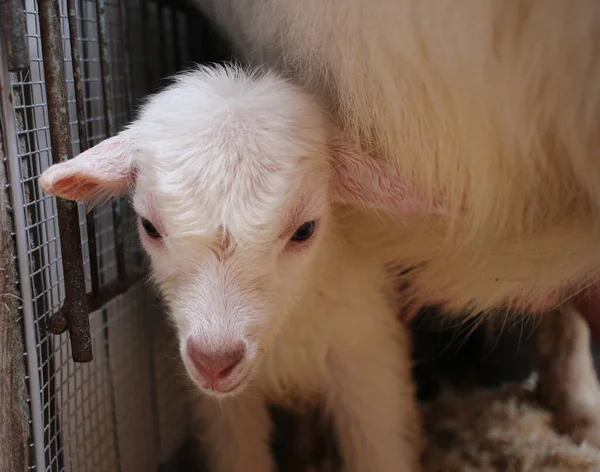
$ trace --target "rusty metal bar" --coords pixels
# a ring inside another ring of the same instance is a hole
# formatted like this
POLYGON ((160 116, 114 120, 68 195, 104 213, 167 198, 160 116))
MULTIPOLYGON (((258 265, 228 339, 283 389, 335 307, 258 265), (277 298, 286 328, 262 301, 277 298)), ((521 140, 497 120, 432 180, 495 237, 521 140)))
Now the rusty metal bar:
POLYGON ((130 278, 123 281, 116 281, 106 285, 102 290, 98 297, 88 296, 88 303, 90 312, 98 310, 115 297, 126 292, 134 285, 144 279, 146 272, 144 271, 134 273, 130 278))
POLYGON ((29 51, 27 37, 26 16, 21 0, 0 0, 0 18, 3 18, 0 22, 0 31, 3 35, 5 40, 7 66, 10 72, 16 72, 30 68, 29 51))
MULTIPOLYGON (((135 284, 143 280, 146 275, 146 271, 137 271, 129 278, 123 281, 115 281, 104 286, 97 297, 90 293, 86 295, 86 301, 89 313, 99 310, 107 303, 114 298, 128 291, 135 284)), ((60 334, 66 331, 68 327, 64 318, 60 316, 53 316, 48 324, 48 330, 54 334, 60 334)))
MULTIPOLYGON (((57 198, 59 230, 64 273, 65 301, 56 319, 57 322, 62 322, 69 331, 72 355, 74 362, 88 362, 93 359, 86 293, 78 211, 78 203, 57 198)), ((42 38, 42 49, 51 144, 53 160, 56 164, 72 158, 71 142, 69 130, 68 104, 64 65, 64 56, 62 40, 59 5, 58 0, 38 0, 40 29, 42 38)))
MULTIPOLYGON (((112 105, 112 80, 109 61, 108 38, 106 10, 105 0, 96 0, 96 11, 97 17, 101 72, 106 133, 108 137, 116 135, 115 118, 112 105)), ((118 279, 122 281, 126 279, 125 251, 124 247, 121 208, 120 202, 118 201, 112 204, 113 223, 115 234, 115 240, 117 263, 117 269, 118 279)))
MULTIPOLYGON (((85 105, 83 89, 84 85, 81 64, 81 56, 79 48, 77 20, 76 11, 75 0, 66 0, 67 4, 71 51, 74 82, 77 122, 80 147, 80 151, 83 152, 89 149, 89 141, 85 116, 85 105)), ((100 289, 96 234, 95 228, 94 211, 89 211, 86 215, 88 250, 90 262, 90 269, 92 292, 96 297, 99 293, 100 289)))
POLYGON ((100 294, 100 289, 99 270, 96 231, 95 218, 95 212, 93 209, 86 212, 86 223, 87 231, 88 249, 90 264, 90 271, 92 294, 96 296, 100 294))

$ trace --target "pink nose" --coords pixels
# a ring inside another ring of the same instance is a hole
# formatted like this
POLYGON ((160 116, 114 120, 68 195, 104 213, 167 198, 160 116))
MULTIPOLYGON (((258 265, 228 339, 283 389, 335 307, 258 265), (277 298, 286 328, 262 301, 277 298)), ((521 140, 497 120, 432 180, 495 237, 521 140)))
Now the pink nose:
POLYGON ((226 349, 211 352, 203 350, 199 344, 189 340, 186 347, 188 356, 200 374, 207 379, 217 380, 226 378, 241 361, 245 355, 245 346, 243 342, 235 344, 226 349))

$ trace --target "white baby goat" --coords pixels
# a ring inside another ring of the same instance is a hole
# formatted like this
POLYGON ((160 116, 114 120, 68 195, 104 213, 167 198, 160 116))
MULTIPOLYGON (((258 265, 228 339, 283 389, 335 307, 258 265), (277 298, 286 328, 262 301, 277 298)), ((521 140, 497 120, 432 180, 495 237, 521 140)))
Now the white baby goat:
POLYGON ((45 191, 66 199, 90 201, 131 192, 144 247, 151 257, 152 276, 170 307, 170 314, 178 331, 181 355, 189 376, 210 398, 200 407, 213 472, 265 472, 275 470, 268 443, 271 429, 266 401, 288 406, 319 402, 331 412, 347 472, 398 472, 419 470, 420 426, 410 373, 407 335, 397 320, 392 298, 397 282, 386 269, 396 233, 383 225, 394 224, 393 218, 354 207, 347 203, 400 213, 425 213, 436 210, 409 188, 398 175, 373 158, 365 158, 346 145, 334 131, 319 104, 299 88, 271 73, 247 73, 232 67, 203 68, 180 76, 175 84, 150 99, 131 127, 71 160, 49 168, 38 181, 45 191))

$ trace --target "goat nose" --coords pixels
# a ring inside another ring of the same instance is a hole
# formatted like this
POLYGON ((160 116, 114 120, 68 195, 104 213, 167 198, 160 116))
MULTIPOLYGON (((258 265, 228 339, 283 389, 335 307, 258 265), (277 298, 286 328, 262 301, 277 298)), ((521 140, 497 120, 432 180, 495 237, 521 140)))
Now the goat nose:
POLYGON ((204 378, 216 380, 226 378, 241 361, 244 358, 246 349, 244 343, 240 342, 226 349, 222 349, 215 351, 204 351, 198 343, 187 341, 187 352, 190 359, 198 371, 204 378))

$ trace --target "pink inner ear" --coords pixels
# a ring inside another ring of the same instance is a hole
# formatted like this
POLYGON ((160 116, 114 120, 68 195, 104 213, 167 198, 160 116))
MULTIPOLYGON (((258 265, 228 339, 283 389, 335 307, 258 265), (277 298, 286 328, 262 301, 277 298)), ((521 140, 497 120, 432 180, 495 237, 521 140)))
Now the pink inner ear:
POLYGON ((42 175, 39 180, 40 187, 48 193, 65 199, 89 202, 93 204, 102 199, 118 197, 124 194, 135 178, 134 153, 127 135, 122 134, 106 140, 71 160, 51 166, 42 175))
POLYGON ((361 155, 347 145, 335 144, 332 153, 334 169, 333 190, 335 198, 344 203, 374 207, 378 209, 401 214, 430 214, 438 212, 441 207, 437 204, 428 202, 426 198, 409 185, 395 170, 384 163, 369 156, 361 155))
POLYGON ((71 176, 60 180, 49 189, 54 194, 59 196, 68 195, 70 199, 77 200, 85 200, 87 196, 93 193, 96 185, 92 183, 83 181, 75 176, 71 176))
POLYGON ((84 201, 91 201, 96 195, 116 196, 124 194, 127 190, 127 185, 119 181, 104 181, 92 178, 86 175, 73 175, 59 180, 51 187, 51 193, 59 196, 63 196, 71 200, 84 201))

